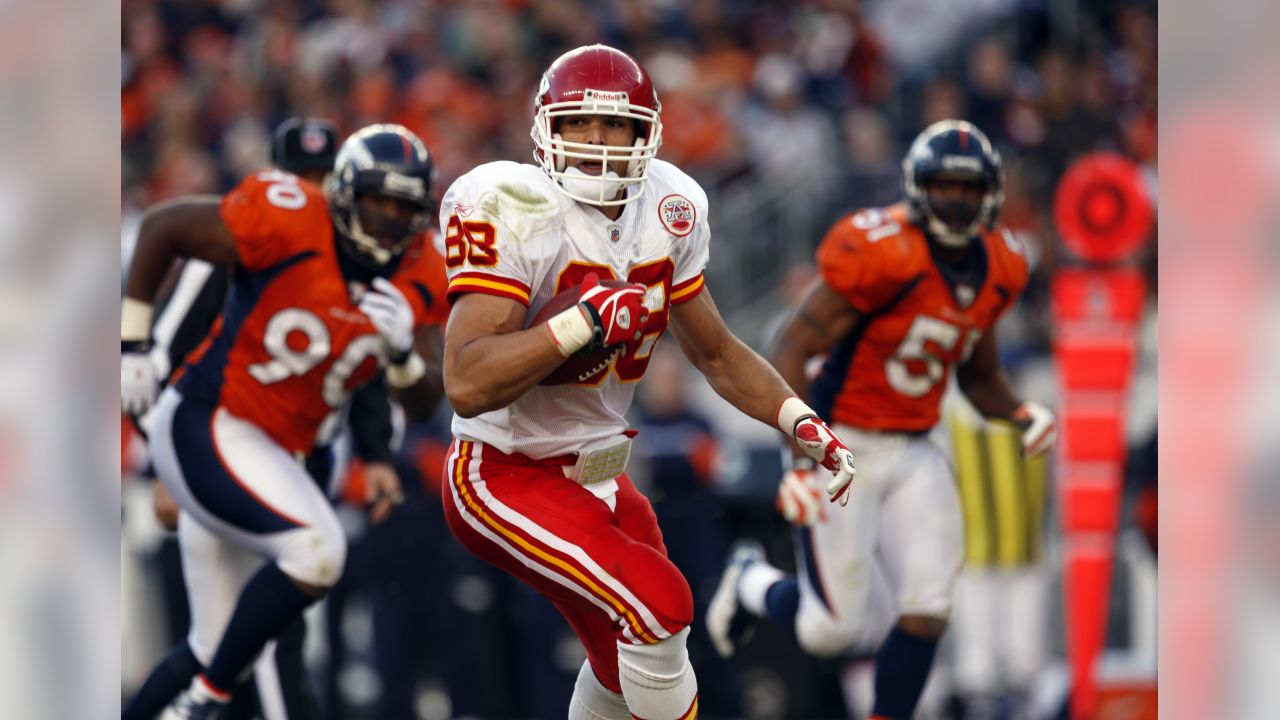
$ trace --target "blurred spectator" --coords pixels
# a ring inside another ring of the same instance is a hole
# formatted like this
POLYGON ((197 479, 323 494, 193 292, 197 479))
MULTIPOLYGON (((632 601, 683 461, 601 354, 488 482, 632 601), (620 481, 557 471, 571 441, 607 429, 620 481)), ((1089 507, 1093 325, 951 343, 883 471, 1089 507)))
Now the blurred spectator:
POLYGON ((832 191, 835 177, 838 145, 835 129, 829 117, 806 104, 803 96, 805 77, 802 68, 791 58, 779 55, 770 55, 760 59, 755 66, 754 85, 761 102, 749 107, 741 116, 741 130, 757 172, 769 184, 802 209, 820 207, 832 191))

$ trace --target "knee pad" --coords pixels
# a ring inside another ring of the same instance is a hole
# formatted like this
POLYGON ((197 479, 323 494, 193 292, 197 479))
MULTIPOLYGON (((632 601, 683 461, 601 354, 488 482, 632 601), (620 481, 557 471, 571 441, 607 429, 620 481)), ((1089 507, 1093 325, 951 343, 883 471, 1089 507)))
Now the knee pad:
POLYGON ((284 533, 289 538, 282 544, 276 560, 282 571, 292 579, 317 587, 328 588, 336 584, 342 576, 347 552, 347 539, 335 515, 317 520, 314 524, 284 533))
POLYGON ((687 581, 671 561, 651 546, 635 543, 625 551, 619 569, 619 577, 626 586, 669 632, 676 633, 692 624, 694 611, 692 593, 687 581))
POLYGON ((620 681, 628 709, 633 716, 658 720, 668 720, 697 717, 697 681, 689 661, 685 642, 690 631, 688 626, 670 637, 653 644, 635 645, 618 642, 618 660, 620 681))
POLYGON ((648 678, 655 679, 672 678, 681 674, 688 661, 687 640, 690 629, 686 628, 656 643, 636 645, 618 641, 618 650, 619 662, 625 676, 628 669, 637 671, 648 678))

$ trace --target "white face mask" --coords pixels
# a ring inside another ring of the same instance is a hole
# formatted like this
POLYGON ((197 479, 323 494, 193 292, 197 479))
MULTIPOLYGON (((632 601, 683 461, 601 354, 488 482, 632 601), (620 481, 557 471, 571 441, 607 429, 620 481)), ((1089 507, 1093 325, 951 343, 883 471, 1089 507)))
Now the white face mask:
POLYGON ((566 167, 560 180, 561 184, 570 196, 603 202, 611 200, 616 196, 621 185, 618 174, 611 169, 606 169, 602 176, 598 176, 586 174, 576 167, 566 167))

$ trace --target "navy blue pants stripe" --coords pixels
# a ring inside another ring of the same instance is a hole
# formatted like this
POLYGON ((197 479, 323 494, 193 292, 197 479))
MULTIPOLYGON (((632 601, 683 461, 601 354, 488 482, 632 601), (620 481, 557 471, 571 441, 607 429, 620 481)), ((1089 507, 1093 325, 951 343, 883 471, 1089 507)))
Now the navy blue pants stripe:
POLYGON ((817 596, 830 613, 834 611, 823 586, 813 547, 812 530, 806 527, 797 527, 795 532, 802 555, 805 568, 805 576, 817 596))
POLYGON ((301 527, 301 524, 279 513, 256 497, 228 472, 214 445, 212 434, 212 418, 214 409, 198 402, 184 401, 176 407, 172 428, 174 449, 190 492, 203 507, 220 519, 243 530, 258 534, 272 534, 301 527))

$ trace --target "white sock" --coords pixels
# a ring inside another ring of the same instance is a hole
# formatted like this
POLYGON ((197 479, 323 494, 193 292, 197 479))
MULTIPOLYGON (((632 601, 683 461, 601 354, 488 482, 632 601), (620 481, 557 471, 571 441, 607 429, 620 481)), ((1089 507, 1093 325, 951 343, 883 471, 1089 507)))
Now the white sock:
POLYGON ((600 683, 591 667, 589 661, 584 661, 576 681, 567 716, 568 720, 630 720, 631 716, 626 703, 622 695, 609 690, 600 683))
POLYGON ((697 682, 685 645, 690 628, 685 628, 678 633, 657 643, 645 645, 633 645, 619 641, 619 666, 621 687, 630 713, 646 720, 680 720, 697 717, 697 682))
POLYGON ((738 593, 739 601, 747 611, 758 617, 766 618, 765 599, 768 589, 775 583, 785 578, 785 574, 776 568, 763 562, 755 562, 747 566, 738 579, 738 593))

